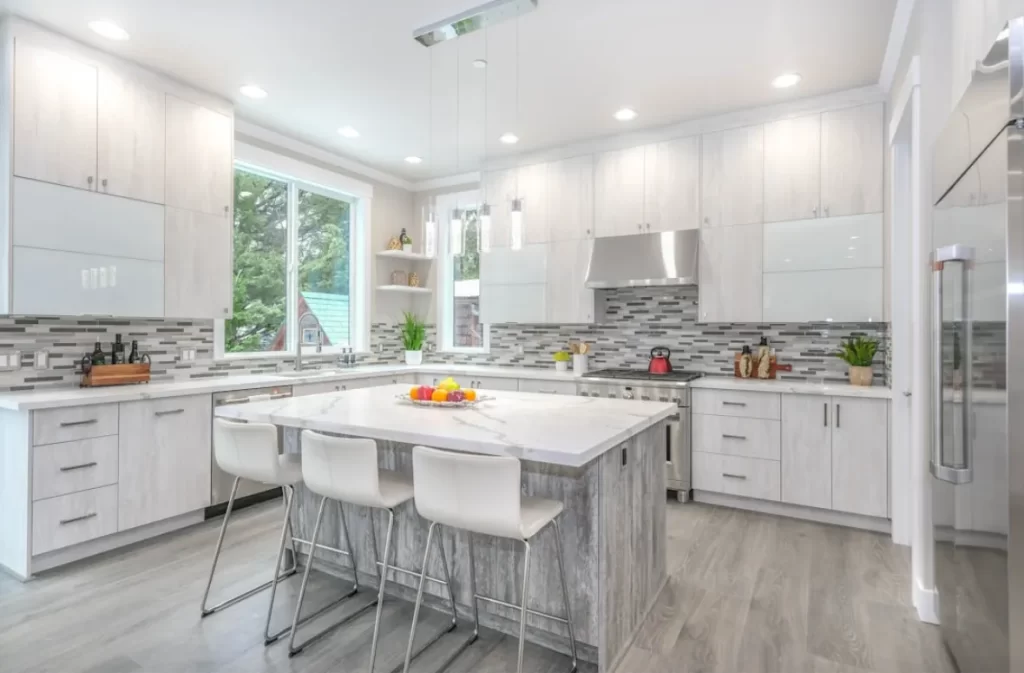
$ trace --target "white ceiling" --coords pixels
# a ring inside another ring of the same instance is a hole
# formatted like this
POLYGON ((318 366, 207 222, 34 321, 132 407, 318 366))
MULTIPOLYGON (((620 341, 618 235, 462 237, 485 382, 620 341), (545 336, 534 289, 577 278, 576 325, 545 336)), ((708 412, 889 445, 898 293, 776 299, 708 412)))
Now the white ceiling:
POLYGON ((539 8, 521 18, 518 27, 514 21, 427 49, 412 40, 412 30, 481 3, 471 0, 0 0, 3 8, 237 102, 238 116, 413 181, 478 169, 486 146, 486 157, 503 156, 735 110, 877 83, 896 0, 539 0, 539 8), (99 17, 115 21, 132 34, 129 42, 112 43, 92 33, 85 24, 99 17), (803 74, 802 84, 782 92, 769 86, 773 77, 789 70, 803 74), (270 92, 268 98, 255 102, 238 94, 239 85, 255 82, 270 92), (613 120, 612 113, 626 104, 641 115, 629 124, 613 120), (502 145, 496 138, 510 129, 522 138, 517 146, 502 145), (355 127, 362 137, 348 141, 336 132, 343 124, 355 127), (489 67, 481 71, 470 64, 486 53, 489 67), (419 167, 403 162, 409 154, 425 158, 419 167), (520 68, 518 112, 516 102, 516 65, 520 68))

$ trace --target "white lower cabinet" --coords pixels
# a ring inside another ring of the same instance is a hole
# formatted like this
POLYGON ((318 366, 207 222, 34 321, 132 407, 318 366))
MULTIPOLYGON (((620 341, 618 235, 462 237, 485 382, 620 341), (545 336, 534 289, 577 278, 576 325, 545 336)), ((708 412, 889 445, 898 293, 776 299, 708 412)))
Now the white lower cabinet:
POLYGON ((36 555, 59 549, 117 532, 118 528, 118 489, 117 484, 73 493, 34 502, 32 508, 32 554, 36 555))
POLYGON ((888 516, 888 422, 887 403, 883 400, 833 397, 832 402, 834 420, 832 431, 832 506, 834 510, 883 518, 888 516))
POLYGON ((798 505, 828 509, 832 508, 832 473, 830 411, 830 398, 820 396, 782 395, 782 489, 781 496, 782 502, 798 505))
POLYGON ((696 489, 777 502, 780 498, 780 462, 773 460, 765 460, 712 453, 694 451, 692 457, 693 474, 691 478, 696 489))
POLYGON ((122 531, 194 511, 210 505, 211 490, 211 450, 212 402, 210 394, 121 403, 119 413, 119 443, 118 530, 122 531))
POLYGON ((528 392, 546 394, 575 395, 577 391, 577 387, 574 382, 564 381, 538 380, 532 379, 520 379, 518 382, 518 390, 521 392, 528 392))

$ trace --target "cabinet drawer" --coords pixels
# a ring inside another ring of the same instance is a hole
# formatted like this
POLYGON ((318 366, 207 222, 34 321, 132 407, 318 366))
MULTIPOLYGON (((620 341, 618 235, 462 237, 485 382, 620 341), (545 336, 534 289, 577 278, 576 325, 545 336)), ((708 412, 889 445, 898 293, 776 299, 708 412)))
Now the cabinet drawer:
POLYGON ((118 431, 118 408, 116 404, 108 404, 43 410, 33 412, 33 444, 37 446, 110 435, 116 435, 118 431))
POLYGON ((561 381, 539 380, 532 380, 520 379, 518 390, 521 392, 527 392, 547 394, 575 395, 577 390, 575 382, 561 381))
POLYGON ((469 377, 467 386, 466 381, 460 381, 464 387, 497 391, 519 391, 519 379, 498 377, 469 377))
POLYGON ((37 555, 114 533, 117 529, 118 486, 112 485, 39 501, 33 504, 33 525, 32 554, 37 555))
POLYGON ((779 394, 770 393, 726 391, 702 389, 693 391, 693 413, 779 420, 781 403, 779 394))
POLYGON ((781 455, 781 421, 772 420, 703 414, 693 414, 692 439, 694 450, 704 452, 780 461, 781 455))
POLYGON ((104 437, 40 446, 33 450, 33 500, 40 500, 118 483, 118 437, 114 435, 104 437))
POLYGON ((779 501, 781 497, 781 485, 780 462, 694 451, 692 455, 693 479, 693 489, 774 501, 779 501))

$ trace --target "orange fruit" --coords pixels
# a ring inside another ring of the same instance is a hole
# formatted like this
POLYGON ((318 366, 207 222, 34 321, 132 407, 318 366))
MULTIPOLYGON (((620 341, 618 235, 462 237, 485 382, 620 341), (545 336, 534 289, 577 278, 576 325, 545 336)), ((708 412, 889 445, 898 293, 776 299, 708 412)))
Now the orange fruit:
POLYGON ((477 395, 475 390, 469 389, 465 389, 463 392, 466 400, 471 402, 476 400, 477 395))
POLYGON ((433 392, 432 397, 432 401, 437 402, 443 402, 447 401, 447 392, 440 389, 438 389, 433 392))
POLYGON ((410 389, 409 393, 409 397, 413 400, 418 400, 419 387, 418 386, 410 389))

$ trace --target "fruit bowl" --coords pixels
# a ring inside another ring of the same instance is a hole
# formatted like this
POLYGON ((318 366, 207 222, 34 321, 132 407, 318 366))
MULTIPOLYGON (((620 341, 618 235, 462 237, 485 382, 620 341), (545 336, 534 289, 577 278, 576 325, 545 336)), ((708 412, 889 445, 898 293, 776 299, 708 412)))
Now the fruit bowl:
POLYGON ((479 395, 473 400, 449 401, 440 401, 413 399, 408 395, 404 394, 396 395, 396 399, 402 402, 427 407, 454 408, 463 408, 474 407, 482 402, 494 400, 495 398, 489 396, 479 395))

